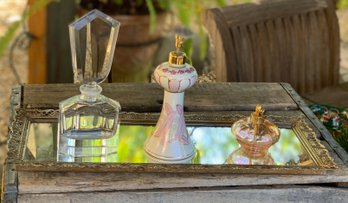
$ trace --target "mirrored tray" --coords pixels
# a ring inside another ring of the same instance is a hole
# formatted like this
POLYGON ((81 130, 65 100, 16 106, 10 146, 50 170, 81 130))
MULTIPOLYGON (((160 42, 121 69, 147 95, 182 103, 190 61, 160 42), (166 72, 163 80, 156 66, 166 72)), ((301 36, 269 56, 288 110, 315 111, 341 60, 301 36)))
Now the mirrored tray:
MULTIPOLYGON (((32 110, 18 110, 15 120, 11 126, 11 139, 9 147, 9 161, 15 162, 17 170, 42 171, 110 171, 133 172, 159 172, 192 173, 241 173, 274 174, 320 174, 337 167, 324 147, 320 143, 315 133, 309 125, 304 117, 286 117, 269 115, 267 118, 276 123, 281 129, 280 141, 270 148, 268 160, 257 160, 241 154, 239 145, 232 134, 230 128, 232 123, 250 113, 246 112, 239 113, 227 112, 202 112, 186 113, 186 119, 189 133, 194 143, 197 152, 191 164, 160 164, 148 163, 143 148, 143 144, 147 137, 152 133, 159 114, 155 113, 121 113, 120 118, 121 122, 115 138, 111 141, 117 149, 117 156, 106 159, 100 157, 82 158, 73 162, 57 162, 57 121, 58 111, 53 109, 43 110, 36 109, 32 110), (240 157, 229 164, 227 160, 236 155, 240 157)), ((97 146, 101 144, 96 141, 88 141, 90 145, 97 146)))

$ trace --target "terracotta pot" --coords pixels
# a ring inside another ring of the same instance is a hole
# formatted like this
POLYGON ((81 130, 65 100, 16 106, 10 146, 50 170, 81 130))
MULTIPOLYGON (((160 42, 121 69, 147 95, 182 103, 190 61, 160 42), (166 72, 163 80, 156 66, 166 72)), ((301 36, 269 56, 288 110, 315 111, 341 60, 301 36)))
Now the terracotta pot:
POLYGON ((168 13, 161 13, 157 15, 156 28, 154 32, 150 34, 149 27, 150 22, 148 15, 113 15, 111 16, 121 23, 117 44, 117 46, 136 46, 148 44, 152 42, 157 41, 162 37, 162 34, 165 30, 166 23, 167 21, 168 13))
POLYGON ((120 21, 121 25, 117 43, 116 50, 111 72, 112 76, 112 82, 149 82, 150 77, 150 73, 153 68, 153 61, 156 53, 159 47, 162 35, 165 29, 168 13, 157 14, 156 31, 150 34, 149 27, 149 16, 145 15, 140 16, 124 15, 115 15, 114 18, 120 21))

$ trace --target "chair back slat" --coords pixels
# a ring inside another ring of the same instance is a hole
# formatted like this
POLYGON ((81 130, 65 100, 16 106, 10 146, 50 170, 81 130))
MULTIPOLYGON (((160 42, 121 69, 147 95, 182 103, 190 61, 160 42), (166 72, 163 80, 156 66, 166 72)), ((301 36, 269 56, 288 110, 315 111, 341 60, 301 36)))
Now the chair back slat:
POLYGON ((273 0, 262 2, 258 4, 247 4, 211 9, 206 12, 204 19, 204 23, 209 33, 213 47, 213 61, 212 68, 216 73, 218 81, 263 82, 289 82, 299 93, 312 92, 330 86, 338 84, 339 72, 339 42, 338 21, 332 0, 273 0))

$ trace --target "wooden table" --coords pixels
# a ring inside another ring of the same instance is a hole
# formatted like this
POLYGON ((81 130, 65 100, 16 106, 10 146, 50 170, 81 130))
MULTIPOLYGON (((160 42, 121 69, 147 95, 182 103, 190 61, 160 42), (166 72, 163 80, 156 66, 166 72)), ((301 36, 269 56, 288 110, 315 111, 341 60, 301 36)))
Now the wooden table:
MULTIPOLYGON (((319 202, 339 202, 348 201, 348 155, 337 143, 326 129, 309 109, 298 95, 288 84, 282 83, 213 83, 209 84, 198 84, 186 91, 185 104, 185 112, 204 112, 208 114, 234 114, 249 115, 254 109, 256 104, 262 104, 270 115, 289 116, 297 115, 304 116, 334 160, 338 168, 334 170, 330 170, 324 174, 312 175, 284 174, 279 175, 264 173, 257 174, 219 173, 203 173, 164 172, 155 173, 150 171, 138 172, 125 172, 109 171, 96 173, 92 172, 40 171, 21 170, 15 163, 17 159, 10 149, 9 157, 4 168, 3 187, 3 202, 10 202, 40 202, 162 202, 215 202, 243 202, 257 201, 278 202, 300 201, 319 202)), ((15 121, 16 115, 16 109, 32 110, 39 109, 57 109, 59 101, 74 95, 78 94, 78 87, 70 84, 59 84, 54 85, 26 85, 13 89, 11 101, 11 121, 15 121)), ((155 84, 103 84, 103 94, 117 100, 121 103, 123 111, 132 112, 160 112, 163 95, 162 89, 155 84)), ((10 136, 17 133, 13 125, 10 128, 10 136)))

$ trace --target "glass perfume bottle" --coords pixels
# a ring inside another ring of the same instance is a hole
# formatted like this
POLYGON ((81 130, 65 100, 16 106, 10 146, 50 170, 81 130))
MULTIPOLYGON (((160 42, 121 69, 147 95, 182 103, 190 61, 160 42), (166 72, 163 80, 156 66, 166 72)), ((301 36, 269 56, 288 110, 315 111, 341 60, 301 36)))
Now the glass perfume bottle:
POLYGON ((112 18, 97 10, 92 10, 81 18, 69 25, 69 29, 72 57, 74 77, 74 82, 80 84, 80 90, 81 94, 67 99, 59 103, 59 111, 58 150, 58 161, 74 162, 78 161, 97 162, 116 161, 117 157, 117 138, 116 133, 118 125, 118 115, 121 107, 118 102, 101 95, 102 88, 98 85, 106 79, 110 71, 119 29, 120 23, 112 18))
POLYGON ((270 147, 279 141, 280 135, 280 129, 274 124, 270 121, 264 118, 264 110, 261 105, 257 105, 255 111, 248 117, 239 120, 232 125, 232 132, 236 139, 240 145, 239 149, 229 155, 226 162, 230 164, 236 164, 259 165, 270 165, 274 164, 274 162, 268 151, 270 147))

